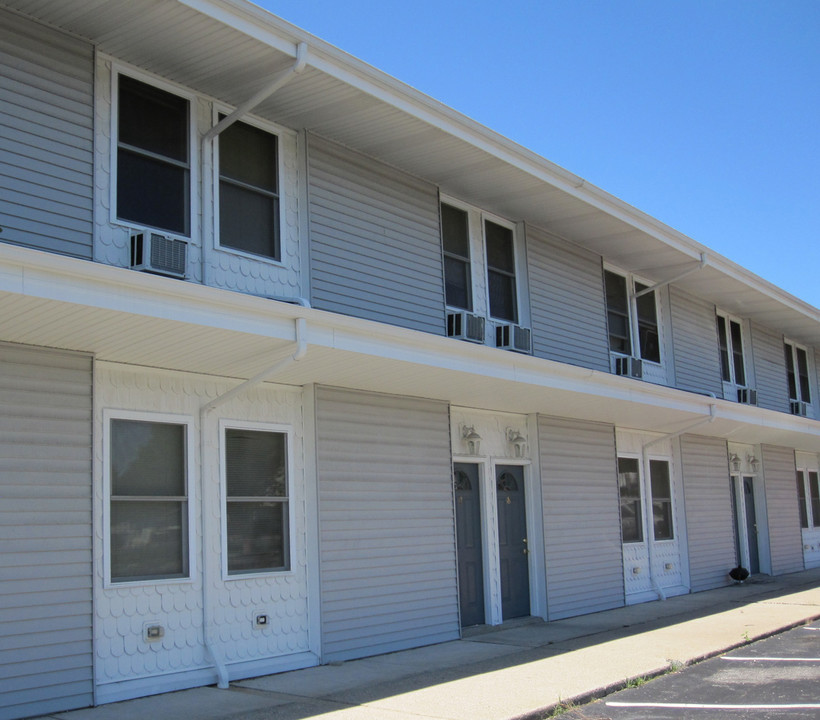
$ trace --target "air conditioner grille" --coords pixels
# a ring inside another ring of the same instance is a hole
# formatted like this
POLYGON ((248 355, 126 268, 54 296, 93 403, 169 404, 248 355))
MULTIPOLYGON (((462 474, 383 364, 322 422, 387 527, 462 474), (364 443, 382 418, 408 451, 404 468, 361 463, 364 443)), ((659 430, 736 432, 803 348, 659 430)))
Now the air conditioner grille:
POLYGON ((164 270, 176 274, 184 274, 185 270, 187 244, 183 241, 151 233, 151 265, 158 270, 164 270))

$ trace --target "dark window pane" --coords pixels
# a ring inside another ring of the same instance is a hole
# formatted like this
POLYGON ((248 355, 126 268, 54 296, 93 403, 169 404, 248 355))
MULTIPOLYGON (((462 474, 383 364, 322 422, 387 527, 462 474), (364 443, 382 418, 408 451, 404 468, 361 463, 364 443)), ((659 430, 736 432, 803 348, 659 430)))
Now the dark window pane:
POLYGON ((186 495, 185 480, 185 425, 127 420, 111 420, 111 492, 113 496, 152 496, 181 497, 186 495))
POLYGON ((451 257, 445 254, 444 261, 446 302, 448 306, 459 308, 466 310, 471 310, 470 268, 468 263, 457 258, 451 257))
POLYGON ((786 344, 784 348, 789 394, 790 399, 794 400, 798 400, 797 391, 797 385, 794 365, 793 350, 792 345, 786 344))
POLYGON ((279 222, 278 215, 278 198, 256 192, 252 189, 223 181, 220 185, 220 244, 253 254, 279 260, 278 233, 279 222))
POLYGON ((500 271, 511 274, 515 273, 513 242, 513 231, 490 221, 485 221, 485 237, 488 267, 500 271))
POLYGON ((736 384, 745 386, 746 382, 745 377, 745 372, 743 356, 743 349, 741 329, 740 325, 736 322, 730 321, 732 345, 734 376, 734 380, 736 384))
POLYGON ((187 164, 188 160, 188 101, 178 96, 120 74, 119 79, 119 108, 118 117, 120 142, 187 164))
POLYGON ((620 508, 622 531, 622 539, 624 543, 633 542, 641 542, 643 538, 642 530, 640 477, 638 460, 634 458, 618 458, 620 508))
POLYGON ((631 339, 627 291, 625 278, 610 271, 604 271, 610 346, 610 351, 631 355, 631 339))
POLYGON ((665 461, 650 460, 650 477, 653 505, 653 527, 655 540, 668 540, 673 538, 674 534, 673 529, 671 483, 670 478, 669 463, 665 461))
POLYGON ((136 154, 121 147, 118 152, 117 199, 117 214, 120 219, 128 220, 182 234, 187 234, 189 175, 188 169, 175 165, 169 164, 157 159, 136 154))
POLYGON ((115 581, 145 580, 167 578, 186 577, 188 572, 187 561, 188 556, 186 515, 188 503, 167 501, 120 501, 112 500, 110 524, 111 578, 115 581))
POLYGON ((230 574, 250 572, 259 572, 288 569, 287 554, 287 502, 229 502, 227 504, 228 551, 228 570, 230 574))
POLYGON ((275 135, 241 122, 235 122, 219 135, 219 151, 220 175, 275 194, 277 190, 277 139, 275 135))
POLYGON ((442 203, 441 208, 442 238, 444 251, 468 260, 470 256, 469 245, 468 216, 466 212, 457 208, 442 203))
POLYGON ((490 315, 495 318, 512 322, 517 322, 517 308, 515 284, 515 277, 490 271, 488 273, 490 315))
POLYGON ((799 510, 801 526, 803 528, 808 528, 808 514, 806 502, 806 495, 804 475, 802 471, 797 471, 796 475, 797 491, 799 503, 799 510))
POLYGON ((723 317, 717 315, 717 324, 720 358, 722 380, 726 382, 731 382, 731 374, 729 357, 728 340, 726 322, 723 317))
POLYGON ((226 447, 226 480, 228 497, 287 497, 287 477, 286 436, 282 433, 236 429, 227 429, 225 437, 226 447))
POLYGON ((807 403, 811 402, 811 397, 807 355, 806 351, 800 348, 795 348, 797 360, 797 366, 799 377, 801 395, 799 399, 807 403))
MULTIPOLYGON (((656 306, 655 295, 654 291, 641 296, 636 299, 641 357, 649 361, 660 362, 660 350, 656 306)), ((636 283, 635 287, 636 293, 645 290, 648 286, 636 283)))

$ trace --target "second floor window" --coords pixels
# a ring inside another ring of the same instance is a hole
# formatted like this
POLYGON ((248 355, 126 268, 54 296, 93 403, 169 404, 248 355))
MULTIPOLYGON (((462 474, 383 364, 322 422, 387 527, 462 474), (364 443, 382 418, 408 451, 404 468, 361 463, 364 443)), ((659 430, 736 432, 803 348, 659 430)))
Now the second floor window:
POLYGON ((487 266, 489 308, 490 316, 496 319, 508 321, 514 323, 518 322, 514 243, 513 230, 486 219, 484 225, 487 266))
POLYGON ((441 204, 441 213, 442 235, 444 261, 445 289, 446 304, 450 307, 468 311, 472 311, 472 293, 469 225, 467 212, 447 204, 441 204))
POLYGON ((125 75, 118 75, 118 97, 116 199, 117 217, 122 220, 129 221, 183 235, 190 233, 190 181, 189 100, 125 75))
POLYGON ((717 319, 717 327, 722 379, 725 383, 732 383, 739 386, 746 386, 746 377, 741 326, 739 322, 723 315, 718 314, 717 319))
POLYGON ((627 355, 633 355, 655 363, 661 363, 659 324, 655 292, 651 291, 637 297, 638 293, 648 289, 648 286, 613 271, 605 270, 604 274, 610 349, 611 352, 627 355))
POLYGON ((279 223, 279 192, 277 180, 277 137, 254 126, 241 122, 234 122, 219 135, 219 242, 221 246, 276 260, 280 260, 279 223))
POLYGON ((811 404, 811 396, 808 355, 806 349, 787 341, 784 348, 789 394, 790 401, 811 404))

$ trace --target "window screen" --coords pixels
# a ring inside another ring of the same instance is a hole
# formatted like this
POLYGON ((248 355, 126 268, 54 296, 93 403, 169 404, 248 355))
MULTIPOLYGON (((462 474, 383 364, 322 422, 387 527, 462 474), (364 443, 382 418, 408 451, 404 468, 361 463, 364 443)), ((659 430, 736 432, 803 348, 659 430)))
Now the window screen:
POLYGON ((115 582, 186 577, 188 573, 188 558, 186 425, 179 424, 113 419, 110 426, 110 466, 111 488, 110 511, 110 579, 115 582))
POLYGON ((669 463, 661 460, 649 460, 653 513, 653 528, 655 540, 669 540, 674 538, 671 485, 669 463))
POLYGON ((799 511, 801 526, 803 528, 809 528, 807 507, 806 500, 806 491, 804 474, 802 470, 798 470, 796 473, 796 479, 798 499, 799 511))
POLYGON ((228 574, 236 574, 265 572, 289 569, 288 490, 287 465, 287 438, 286 433, 240 429, 225 429, 227 556, 228 574))
POLYGON ((640 479, 638 459, 632 458, 618 458, 619 487, 622 539, 624 543, 643 541, 640 479))
POLYGON ((444 259, 445 287, 446 302, 448 306, 472 311, 472 301, 470 261, 468 216, 465 211, 442 203, 441 210, 442 236, 444 259))
POLYGON ((121 74, 118 83, 117 218, 187 235, 189 231, 190 164, 189 159, 189 102, 183 98, 121 74))
POLYGON ((517 322, 517 292, 516 287, 513 230, 489 221, 485 221, 485 238, 487 261, 488 290, 490 315, 494 318, 511 322, 517 322))
POLYGON ((627 355, 632 353, 631 344, 629 310, 626 278, 610 271, 604 271, 610 350, 627 355))
POLYGON ((219 197, 220 227, 220 245, 276 260, 280 260, 279 225, 279 197, 277 177, 277 136, 241 122, 235 122, 219 135, 219 160, 220 176, 219 197))

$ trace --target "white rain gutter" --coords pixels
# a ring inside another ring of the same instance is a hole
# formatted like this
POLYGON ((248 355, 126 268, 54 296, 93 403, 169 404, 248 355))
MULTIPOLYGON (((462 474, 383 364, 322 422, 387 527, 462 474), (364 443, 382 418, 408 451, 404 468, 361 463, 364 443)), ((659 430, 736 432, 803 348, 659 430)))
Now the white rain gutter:
POLYGON ((657 283, 638 292, 633 293, 632 297, 636 299, 642 296, 653 292, 657 289, 676 282, 704 268, 708 265, 708 259, 706 253, 700 253, 700 260, 695 265, 677 275, 669 279, 657 283))
MULTIPOLYGON (((714 422, 717 416, 716 404, 709 404, 709 417, 700 418, 682 429, 653 439, 643 444, 642 449, 643 478, 645 486, 650 483, 649 466, 649 460, 645 450, 651 446, 658 443, 675 439, 700 426, 714 422)), ((665 600, 666 596, 657 580, 655 567, 654 534, 653 539, 647 543, 650 579, 651 585, 659 600, 665 600)), ((644 521, 647 528, 654 528, 654 519, 650 511, 649 502, 644 502, 644 521)), ((648 493, 644 492, 644 497, 648 497, 648 493)))
POLYGON ((211 535, 210 526, 210 513, 204 508, 205 488, 205 472, 206 418, 211 411, 253 386, 257 385, 291 364, 300 361, 307 354, 306 329, 306 318, 295 318, 295 351, 290 355, 278 361, 268 368, 200 407, 199 428, 200 439, 199 452, 200 500, 203 505, 202 520, 202 583, 203 613, 203 633, 205 647, 212 660, 218 676, 217 688, 224 689, 230 688, 226 668, 214 648, 211 638, 213 624, 210 611, 210 600, 209 595, 211 587, 207 549, 211 535))

